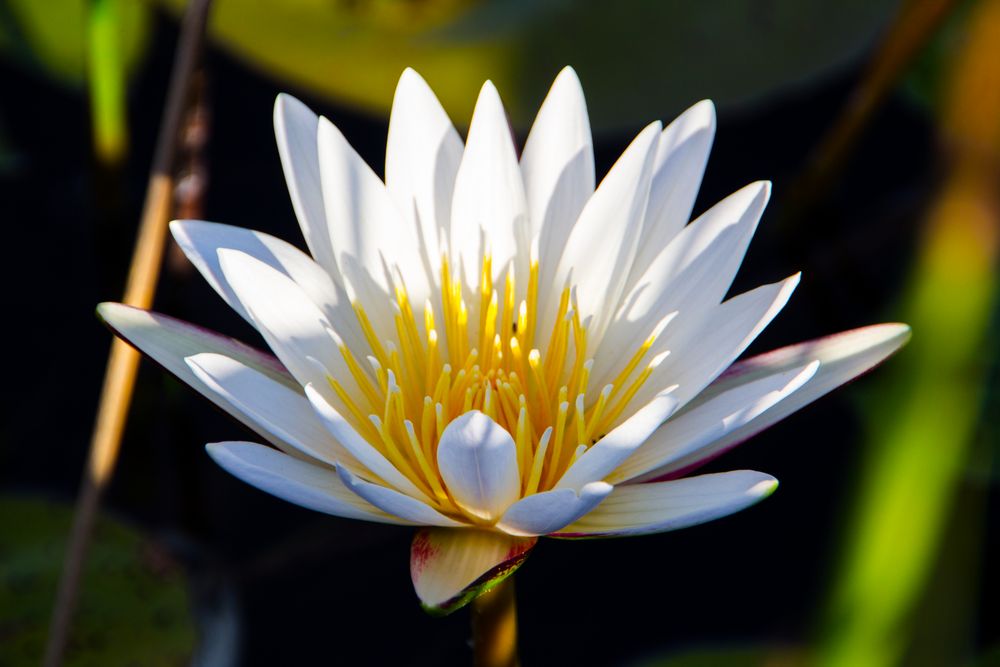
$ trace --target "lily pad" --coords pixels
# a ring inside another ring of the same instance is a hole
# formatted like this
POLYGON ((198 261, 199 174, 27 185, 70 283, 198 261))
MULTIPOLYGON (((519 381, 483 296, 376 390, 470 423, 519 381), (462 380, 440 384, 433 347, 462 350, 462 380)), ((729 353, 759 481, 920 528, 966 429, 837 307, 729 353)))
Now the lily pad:
MULTIPOLYGON (((96 524, 84 575, 79 603, 64 663, 68 667, 123 665, 142 665, 152 667, 171 667, 188 664, 197 638, 185 579, 179 567, 160 548, 132 528, 106 517, 99 517, 96 524)), ((72 507, 43 500, 0 497, 0 664, 10 667, 37 666, 42 655, 73 513, 72 507)))

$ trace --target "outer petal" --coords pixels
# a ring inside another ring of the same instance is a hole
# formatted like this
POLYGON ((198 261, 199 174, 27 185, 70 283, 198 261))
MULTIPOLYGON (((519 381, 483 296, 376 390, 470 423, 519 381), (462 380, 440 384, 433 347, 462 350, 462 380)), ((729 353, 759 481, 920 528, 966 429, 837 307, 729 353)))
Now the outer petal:
POLYGON ((536 542, 537 538, 516 537, 497 532, 472 529, 426 529, 417 533, 411 547, 410 571, 415 590, 425 610, 434 614, 448 614, 460 608, 510 575, 521 565, 536 542))
POLYGON ((324 207, 317 146, 318 117, 301 102, 286 94, 279 94, 275 102, 274 111, 274 127, 280 157, 292 203, 306 242, 312 255, 320 265, 326 269, 335 280, 339 279, 339 271, 334 256, 324 207))
POLYGON ((193 220, 174 220, 170 226, 174 239, 207 281, 235 311, 253 324, 252 320, 223 274, 218 257, 218 250, 223 248, 241 251, 267 264, 296 282, 312 301, 319 306, 352 348, 363 343, 364 339, 357 324, 356 316, 343 288, 332 280, 328 271, 292 245, 262 232, 222 224, 193 220))
POLYGON ((478 518, 491 521, 499 517, 520 495, 520 479, 515 442, 509 433, 486 415, 478 411, 470 411, 453 420, 442 433, 437 450, 437 460, 440 473, 452 497, 464 509, 478 518))
POLYGON ((687 110, 666 127, 661 134, 655 161, 649 202, 642 230, 640 244, 632 270, 633 277, 641 276, 660 249, 664 248, 688 222, 698 193, 716 129, 715 107, 710 100, 702 100, 687 110))
POLYGON ((333 470, 301 461, 265 446, 247 442, 222 442, 209 444, 205 447, 210 456, 227 471, 247 483, 284 500, 313 510, 346 518, 410 526, 411 522, 386 514, 353 493, 342 484, 333 470))
POLYGON ((105 302, 97 307, 98 314, 118 336, 154 360, 179 379, 193 388, 236 419, 286 452, 298 455, 298 450, 289 443, 280 440, 276 435, 238 407, 199 380, 185 361, 187 357, 204 352, 218 353, 237 360, 291 390, 298 390, 299 386, 276 358, 235 340, 168 316, 116 303, 105 302))
POLYGON ((595 187, 595 171, 590 124, 582 87, 574 70, 567 66, 559 73, 539 111, 524 146, 520 161, 521 172, 523 176, 532 238, 547 259, 541 267, 540 285, 550 285, 565 243, 573 226, 595 187))
POLYGON ((341 466, 337 468, 337 472, 345 486, 362 498, 389 514, 416 524, 450 527, 458 527, 466 524, 451 519, 441 514, 425 503, 412 497, 389 488, 363 480, 341 466))
POLYGON ((721 395, 778 374, 784 373, 811 359, 819 360, 820 365, 814 376, 803 386, 786 398, 740 427, 727 433, 707 446, 675 460, 651 472, 647 478, 666 479, 677 477, 707 462, 845 383, 866 372, 884 360, 909 340, 910 328, 902 324, 882 324, 857 329, 786 347, 736 363, 684 409, 684 414, 697 410, 721 395))
POLYGON ((694 477, 666 482, 618 486, 605 501, 586 516, 552 536, 567 538, 610 537, 647 534, 674 530, 709 521, 735 512, 755 503, 771 494, 777 486, 777 480, 763 473, 743 470, 694 477))
POLYGON ((341 461, 353 461, 325 430, 306 399, 301 393, 282 384, 238 361, 217 353, 200 353, 184 359, 194 375, 222 401, 226 401, 256 423, 263 430, 272 435, 269 439, 288 443, 307 456, 332 466, 341 461))
POLYGON ((573 463, 556 484, 555 489, 567 488, 580 492, 589 483, 603 479, 634 452, 670 415, 677 408, 677 400, 668 392, 663 392, 652 399, 649 403, 591 447, 573 463))
POLYGON ((450 234, 452 259, 461 265, 466 286, 474 290, 480 281, 480 265, 487 247, 491 252, 495 278, 505 271, 513 258, 524 265, 519 267, 519 275, 526 275, 528 251, 528 223, 524 190, 514 145, 500 97, 493 84, 487 81, 482 88, 472 117, 465 151, 456 177, 450 234))
POLYGON ((462 157, 463 143, 430 87, 414 70, 407 68, 401 76, 396 89, 391 112, 386 151, 385 183, 389 195, 410 227, 421 230, 423 258, 433 270, 429 274, 435 278, 440 259, 440 238, 446 238, 450 225, 451 203, 457 170, 462 157))
POLYGON ((681 317, 672 325, 672 330, 681 325, 694 330, 702 324, 704 315, 720 302, 730 287, 745 254, 769 198, 770 184, 762 181, 747 186, 715 205, 683 230, 668 244, 657 248, 658 252, 644 271, 638 276, 611 323, 595 359, 592 379, 599 386, 613 377, 619 350, 635 350, 669 312, 680 311, 681 317))
POLYGON ((699 451, 752 421, 803 387, 815 374, 820 362, 815 361, 805 366, 775 373, 731 389, 673 417, 662 426, 630 457, 609 476, 608 480, 614 484, 630 481, 642 481, 656 477, 656 470, 674 461, 699 451))
POLYGON ((571 488, 556 489, 526 497, 511 505, 497 524, 498 528, 512 535, 531 536, 545 535, 559 530, 588 513, 609 495, 614 487, 602 481, 586 483, 578 494, 571 488))
POLYGON ((429 499, 386 458, 357 432, 342 416, 312 385, 307 385, 305 391, 308 400, 322 424, 363 467, 383 481, 404 493, 425 502, 429 499))

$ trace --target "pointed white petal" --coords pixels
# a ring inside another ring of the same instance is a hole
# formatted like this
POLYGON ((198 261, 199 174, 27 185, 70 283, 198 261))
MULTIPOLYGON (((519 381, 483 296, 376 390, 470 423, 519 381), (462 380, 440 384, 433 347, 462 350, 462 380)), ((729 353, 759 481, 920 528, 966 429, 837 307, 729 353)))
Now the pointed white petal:
POLYGON ((413 584, 422 606, 431 613, 446 614, 455 611, 514 572, 523 562, 538 540, 533 538, 516 537, 499 532, 470 529, 432 529, 420 530, 414 538, 411 549, 410 568, 413 584))
POLYGON ((519 261, 519 275, 526 275, 528 251, 528 224, 524 189, 513 140, 499 94, 491 82, 486 82, 481 90, 471 122, 465 151, 456 177, 451 216, 450 242, 453 261, 461 266, 466 286, 473 289, 479 285, 480 265, 486 249, 490 248, 495 277, 504 273, 511 258, 519 261))
POLYGON ((439 240, 443 234, 446 239, 450 226, 451 204, 457 170, 462 157, 463 143, 437 98, 421 76, 408 67, 400 77, 392 105, 386 151, 385 183, 389 195, 410 227, 421 230, 421 251, 427 254, 423 258, 431 268, 439 266, 441 250, 439 240))
POLYGON ((777 480, 770 475, 748 470, 741 470, 700 476, 665 482, 618 486, 599 506, 579 520, 552 536, 565 538, 626 536, 663 532, 706 522, 735 512, 755 503, 771 494, 777 486, 777 480))
POLYGON ((393 269, 398 267, 420 322, 423 305, 430 294, 427 270, 421 259, 416 228, 405 222, 392 202, 383 183, 350 145, 339 130, 328 119, 320 118, 318 133, 319 164, 323 182, 326 217, 330 225, 330 234, 338 264, 346 280, 359 295, 380 334, 386 335, 393 331, 389 295, 393 294, 393 269))
POLYGON ((219 251, 220 263, 225 278, 271 348, 301 385, 311 384, 328 389, 327 372, 346 386, 354 389, 353 380, 333 336, 334 329, 325 316, 294 282, 282 273, 244 253, 233 250, 224 249, 219 251))
MULTIPOLYGON (((762 286, 734 297, 713 308, 700 322, 698 326, 683 328, 671 325, 652 348, 653 355, 664 345, 671 353, 655 369, 633 399, 630 405, 641 405, 665 385, 679 385, 674 394, 681 408, 696 396, 737 358, 763 330, 786 304, 799 281, 799 273, 779 282, 762 286)), ((681 313, 677 318, 679 325, 683 317, 681 313)))
POLYGON ((588 513, 608 496, 613 488, 610 484, 600 481, 585 484, 579 494, 571 488, 556 489, 536 494, 523 498, 510 506, 497 524, 498 528, 512 535, 531 536, 545 535, 559 530, 588 513))
POLYGON ((259 425, 261 429, 273 435, 269 440, 278 440, 289 444, 307 456, 332 466, 344 459, 344 452, 325 430, 306 399, 300 392, 274 380, 236 360, 221 354, 204 352, 187 357, 185 361, 196 377, 222 400, 229 403, 259 425))
POLYGON ((330 274, 334 280, 338 280, 339 272, 333 253, 324 207, 317 146, 318 117, 301 102, 286 94, 278 94, 274 108, 274 128, 280 157, 293 207, 311 254, 330 274))
POLYGON ((607 481, 617 484, 627 481, 640 482, 657 477, 661 468, 679 459, 701 452, 728 434, 743 427, 796 392, 815 375, 820 363, 815 361, 806 365, 775 373, 733 388, 676 415, 659 428, 636 452, 610 475, 607 481))
POLYGON ((486 415, 478 411, 470 411, 453 420, 442 433, 437 450, 438 467, 445 484, 455 501, 474 516, 487 520, 497 519, 520 496, 520 479, 515 442, 509 433, 486 415))
POLYGON ((341 466, 337 468, 337 472, 345 486, 362 498, 390 515, 395 516, 416 524, 449 527, 457 527, 465 525, 441 514, 425 503, 401 492, 362 479, 341 466))
MULTIPOLYGON (((661 125, 657 122, 646 127, 634 140, 611 169, 587 203, 571 231, 557 268, 553 285, 540 288, 539 311, 542 315, 540 334, 536 339, 544 340, 554 323, 560 289, 569 279, 576 289, 580 319, 584 321, 589 319, 588 344, 591 353, 595 350, 620 298, 638 242, 638 234, 647 204, 653 159, 661 125)), ((540 262, 552 261, 552 257, 540 256, 540 262)))
POLYGON ((218 250, 223 248, 241 251, 269 265, 295 281, 315 304, 320 307, 351 347, 363 344, 364 339, 357 324, 356 316, 344 290, 333 281, 326 270, 291 244, 261 232, 222 224, 193 220, 175 220, 169 225, 174 239, 207 281, 237 313, 253 323, 223 275, 218 257, 218 250))
POLYGON ((632 270, 633 277, 641 276, 660 250, 665 247, 688 222, 698 193, 713 141, 716 127, 715 107, 710 100, 703 100, 687 110, 666 127, 661 134, 654 166, 649 202, 642 230, 640 244, 632 270))
POLYGON ((761 181, 745 187, 717 204, 680 232, 669 244, 662 248, 622 300, 622 306, 615 314, 597 354, 591 378, 599 386, 614 377, 621 350, 635 350, 667 314, 678 311, 681 317, 671 325, 671 336, 678 326, 700 327, 705 313, 720 303, 731 285, 769 198, 771 184, 761 181))
POLYGON ((541 107, 525 143, 520 162, 525 188, 532 240, 536 239, 542 255, 548 259, 541 267, 540 285, 550 285, 563 247, 572 227, 595 188, 595 171, 590 124, 582 88, 575 72, 570 66, 559 73, 541 107))
POLYGON ((206 450, 219 465, 243 481, 281 499, 309 509, 346 518, 401 525, 412 525, 410 522, 385 513, 356 495, 343 485, 334 470, 301 461, 265 446, 248 442, 221 442, 206 445, 206 450))
POLYGON ((740 427, 725 434, 707 446, 663 465, 644 477, 673 478, 701 465, 735 446, 845 383, 866 372, 883 361, 907 342, 910 336, 910 328, 902 324, 882 324, 857 329, 778 349, 734 364, 684 409, 684 413, 694 412, 723 395, 793 369, 810 360, 818 360, 820 364, 816 373, 801 388, 740 427))
POLYGON ((592 446, 572 464, 556 484, 555 489, 567 488, 580 492, 586 484, 604 479, 619 465, 625 460, 664 422, 677 407, 677 400, 670 393, 665 392, 659 395, 592 446))
POLYGON ((387 484, 408 495, 426 502, 428 498, 386 458, 357 432, 329 402, 310 384, 305 387, 306 396, 322 423, 336 439, 362 466, 387 484))
POLYGON ((197 378, 185 361, 187 357, 204 352, 218 353, 237 360, 287 388, 297 391, 300 387, 276 358, 228 337, 165 315, 120 304, 106 302, 98 306, 98 314, 118 336, 151 358, 183 382, 199 392, 233 417, 287 453, 301 455, 290 443, 279 441, 273 433, 263 427, 253 418, 214 391, 197 378))

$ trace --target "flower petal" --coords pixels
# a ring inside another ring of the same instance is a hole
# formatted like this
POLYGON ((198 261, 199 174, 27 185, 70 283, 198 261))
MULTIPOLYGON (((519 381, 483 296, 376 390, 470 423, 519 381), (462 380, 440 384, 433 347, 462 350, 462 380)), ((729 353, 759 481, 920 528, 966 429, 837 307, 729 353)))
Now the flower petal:
POLYGON ((284 274, 297 283, 310 299, 321 309, 352 348, 363 344, 364 338, 357 324, 356 316, 344 290, 333 281, 327 271, 291 244, 261 232, 217 223, 193 220, 175 220, 169 225, 174 239, 207 281, 237 313, 253 323, 223 274, 218 257, 218 250, 223 248, 241 251, 265 263, 284 274))
POLYGON ((506 271, 511 259, 519 261, 518 275, 526 275, 528 264, 528 224, 524 188, 511 133, 499 94, 493 84, 487 81, 482 88, 472 117, 465 150, 456 177, 451 219, 450 239, 453 261, 460 266, 466 287, 476 289, 480 280, 480 266, 486 250, 490 249, 495 277, 506 271))
POLYGON ((800 389, 815 375, 819 362, 814 362, 772 374, 733 388, 695 406, 680 412, 665 423, 631 456, 609 476, 608 481, 617 484, 627 481, 640 482, 656 477, 660 468, 676 460, 698 452, 755 419, 800 389))
POLYGON ((298 390, 299 386, 276 358, 228 337, 165 315, 116 303, 104 302, 97 307, 98 314, 118 336, 151 358, 180 380, 193 388, 243 424, 287 453, 299 456, 298 450, 289 443, 278 441, 274 433, 260 425, 255 419, 210 388, 197 378, 184 359, 202 352, 218 353, 237 360, 291 390, 298 390))
POLYGON ((380 179, 350 145, 340 131, 327 118, 320 118, 317 137, 326 215, 337 262, 344 277, 367 309, 377 332, 384 336, 394 331, 391 305, 388 297, 393 294, 393 269, 398 268, 418 318, 422 322, 423 305, 430 294, 428 272, 420 257, 417 228, 404 221, 380 179))
POLYGON ((437 460, 440 473, 452 497, 464 510, 477 517, 489 521, 497 519, 520 496, 520 476, 515 442, 508 432, 482 412, 470 411, 453 420, 442 433, 437 450, 437 460))
POLYGON ((345 459, 346 452, 327 433, 305 398, 300 392, 274 380, 235 359, 216 353, 199 353, 184 359, 195 376, 222 401, 226 401, 256 423, 260 428, 273 436, 268 439, 287 443, 307 456, 332 466, 345 459))
POLYGON ((326 428, 347 451, 366 469, 383 481, 404 493, 425 502, 429 499, 383 455, 361 436, 325 398, 310 384, 305 387, 306 396, 319 419, 326 428))
POLYGON ((703 523, 735 512, 755 503, 771 494, 777 486, 777 480, 769 475, 755 471, 741 470, 694 477, 665 482, 618 486, 603 503, 579 520, 552 536, 563 538, 613 537, 664 532, 703 523))
POLYGON ((351 374, 334 338, 336 333, 325 316, 294 282, 284 274, 244 253, 223 248, 219 253, 220 263, 225 277, 243 306, 250 314, 258 329, 276 355, 302 386, 311 383, 328 391, 327 373, 354 390, 351 374))
POLYGON ((612 378, 620 361, 618 350, 636 350, 665 316, 678 310, 682 316, 671 325, 671 331, 676 333, 679 326, 700 333, 706 313, 719 304, 731 286, 769 198, 770 183, 762 181, 747 186, 718 203, 685 228, 655 256, 622 300, 622 305, 614 315, 595 358, 592 379, 598 387, 612 378))
POLYGON ((795 368, 812 359, 820 361, 818 371, 799 389, 750 421, 727 433, 709 445, 660 467, 645 477, 660 479, 677 477, 709 461, 845 383, 868 371, 883 361, 907 342, 910 336, 910 328, 902 324, 880 324, 861 328, 778 349, 734 364, 684 409, 684 413, 693 412, 722 395, 795 368))
POLYGON ((632 276, 637 278, 642 275, 661 249, 665 247, 688 222, 699 190, 715 134, 716 124, 715 108, 711 100, 703 100, 685 111, 664 129, 660 136, 654 165, 648 206, 642 229, 640 243, 632 269, 632 276))
POLYGON ((424 609, 433 614, 448 614, 462 607, 509 576, 522 564, 538 539, 517 537, 498 532, 472 529, 424 529, 417 533, 411 546, 410 571, 415 590, 424 609))
POLYGON ((278 94, 274 108, 274 128, 280 157, 293 207, 311 254, 321 266, 325 268, 334 280, 338 280, 339 270, 334 257, 324 206, 317 145, 318 117, 300 101, 286 94, 278 94))
POLYGON ((447 238, 456 173, 463 154, 463 143, 439 101, 421 76, 408 67, 400 77, 392 104, 386 151, 385 180, 387 192, 410 228, 421 229, 422 250, 427 256, 421 258, 432 267, 437 267, 440 260, 440 238, 447 238))
POLYGON ((288 502, 313 510, 346 518, 400 525, 411 525, 411 522, 386 514, 353 493, 342 484, 333 470, 298 460, 268 447, 254 443, 233 441, 206 444, 206 451, 219 465, 238 478, 247 483, 288 502))
POLYGON ((362 498, 390 515, 396 516, 414 524, 450 527, 457 527, 466 525, 441 514, 425 503, 401 492, 362 479, 352 473, 344 467, 339 466, 337 472, 345 486, 362 498))
MULTIPOLYGON (((544 340, 554 324, 560 290, 569 280, 575 287, 580 319, 588 326, 588 345, 591 353, 595 350, 624 288, 629 266, 636 252, 638 237, 647 203, 653 162, 660 129, 659 121, 644 129, 633 141, 605 177, 583 209, 567 240, 552 284, 539 292, 539 311, 542 315, 540 333, 536 340, 544 340)), ((553 257, 540 255, 540 263, 553 262, 553 257)))
POLYGON ((532 242, 536 240, 541 253, 547 261, 540 268, 539 285, 550 285, 569 232, 595 188, 595 173, 591 130, 583 91, 575 71, 570 67, 565 67, 556 78, 538 113, 524 146, 520 162, 525 187, 532 242))
POLYGON ((645 406, 610 432, 580 456, 566 471, 554 487, 558 489, 568 488, 580 493, 588 483, 604 479, 619 465, 625 460, 664 422, 677 407, 677 400, 668 392, 663 392, 655 397, 645 406))
POLYGON ((511 535, 530 536, 539 536, 555 532, 582 517, 604 500, 612 491, 614 487, 602 481, 585 484, 578 495, 572 488, 561 488, 539 493, 523 498, 510 506, 496 526, 511 535))

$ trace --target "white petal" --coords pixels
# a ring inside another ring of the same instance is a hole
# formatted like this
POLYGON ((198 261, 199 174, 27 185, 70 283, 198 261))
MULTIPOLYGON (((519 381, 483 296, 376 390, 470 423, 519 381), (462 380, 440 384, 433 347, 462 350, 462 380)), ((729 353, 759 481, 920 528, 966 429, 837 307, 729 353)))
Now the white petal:
POLYGON ((224 275, 242 304, 250 314, 258 329, 271 348, 301 385, 312 384, 325 390, 329 387, 326 372, 348 387, 356 390, 348 368, 332 335, 334 329, 320 310, 291 279, 269 266, 239 251, 224 249, 219 251, 220 262, 224 275))
POLYGON ((389 195, 410 227, 421 229, 422 247, 430 267, 438 267, 441 253, 439 238, 446 238, 450 225, 451 204, 456 175, 463 151, 462 141, 440 103, 426 82, 414 70, 407 68, 401 76, 396 89, 391 112, 386 151, 385 183, 389 195))
POLYGON ((769 475, 754 471, 743 470, 699 476, 666 482, 618 486, 603 503, 579 520, 553 536, 558 537, 607 537, 645 534, 669 531, 709 521, 735 512, 755 503, 771 494, 777 486, 777 480, 769 475))
POLYGON ((327 271, 298 249, 284 241, 258 231, 216 223, 192 220, 175 220, 169 225, 174 239, 207 281, 237 313, 253 323, 249 315, 240 303, 222 272, 218 257, 218 250, 223 248, 241 251, 269 265, 295 281, 315 304, 319 306, 352 348, 363 344, 364 339, 357 324, 356 316, 343 288, 333 281, 327 271))
POLYGON ((247 483, 291 503, 313 510, 346 518, 410 526, 411 522, 386 514, 353 493, 342 484, 333 470, 298 460, 265 446, 247 442, 221 442, 206 445, 206 450, 219 465, 235 476, 247 483))
MULTIPOLYGON (((553 284, 541 287, 539 295, 539 311, 542 315, 538 339, 545 340, 553 326, 561 287, 569 280, 576 286, 580 319, 588 322, 588 348, 593 352, 613 314, 613 308, 619 301, 638 242, 638 235, 647 204, 653 159, 661 125, 657 122, 646 127, 634 140, 611 169, 587 203, 571 231, 557 269, 553 284)), ((551 257, 540 255, 540 262, 551 262, 551 257)))
POLYGON ((329 402, 310 384, 305 387, 306 396, 322 423, 344 448, 366 469, 386 483, 411 496, 426 502, 428 498, 387 459, 355 430, 329 402))
MULTIPOLYGON (((669 385, 679 385, 674 394, 681 407, 689 402, 732 363, 763 330, 785 305, 799 282, 799 273, 780 282, 759 287, 732 298, 715 307, 694 327, 690 327, 675 336, 674 331, 682 330, 672 324, 654 346, 653 353, 657 353, 659 345, 668 346, 671 352, 655 369, 630 404, 641 405, 660 388, 669 385)), ((678 324, 683 319, 682 314, 677 317, 678 324)))
POLYGON ((792 395, 811 379, 820 365, 815 361, 806 365, 775 373, 733 388, 674 416, 663 425, 627 460, 609 476, 608 481, 615 484, 627 481, 641 482, 658 477, 660 468, 694 453, 699 453, 716 441, 747 424, 792 395))
POLYGON ((420 530, 414 538, 411 549, 410 568, 414 588, 424 608, 434 614, 447 614, 468 603, 483 590, 494 585, 515 571, 523 562, 538 539, 517 537, 498 532, 472 529, 431 529, 420 530))
POLYGON ((772 407, 738 428, 727 433, 709 445, 660 467, 652 473, 658 478, 678 476, 721 454, 845 383, 866 372, 884 360, 906 343, 910 336, 910 328, 902 324, 882 324, 857 329, 786 347, 736 363, 685 408, 685 413, 697 410, 720 396, 743 387, 789 371, 812 359, 820 361, 818 371, 799 389, 772 407))
POLYGON ((495 277, 505 272, 510 259, 517 259, 519 275, 526 275, 528 252, 528 225, 524 190, 513 141, 502 103, 495 87, 488 80, 482 88, 471 121, 466 147, 456 178, 452 208, 450 238, 453 261, 461 264, 466 286, 473 290, 479 286, 480 266, 486 249, 490 248, 495 277))
POLYGON ((541 269, 539 285, 550 285, 569 232, 595 188, 595 171, 590 124, 582 88, 575 72, 570 66, 559 73, 541 107, 525 143, 520 162, 525 188, 532 240, 536 239, 542 255, 547 258, 541 269))
POLYGON ((442 433, 437 450, 437 460, 440 473, 449 491, 456 502, 473 515, 486 520, 497 519, 520 495, 520 476, 515 442, 509 433, 486 415, 478 411, 470 411, 453 420, 442 433))
POLYGON ((279 154, 293 206, 305 239, 313 257, 337 281, 339 272, 334 256, 324 207, 317 146, 318 117, 298 100, 286 94, 278 94, 274 108, 274 127, 279 154))
POLYGON ((665 247, 688 222, 698 193, 713 141, 716 127, 715 107, 710 100, 703 100, 688 109, 663 130, 660 137, 653 172, 649 202, 642 230, 640 244, 632 270, 633 277, 641 276, 660 250, 665 247))
POLYGON ((223 410, 287 453, 298 455, 298 451, 288 443, 278 441, 273 433, 261 426, 256 420, 211 389, 196 377, 185 361, 187 357, 204 352, 218 353, 237 360, 290 389, 298 391, 299 385, 288 373, 276 358, 235 340, 168 316, 116 303, 101 303, 97 310, 101 318, 124 340, 150 357, 179 379, 209 399, 223 410))
POLYGON ((579 494, 571 488, 556 489, 536 494, 523 498, 510 506, 497 524, 498 528, 512 535, 531 536, 545 535, 559 530, 588 513, 608 496, 613 489, 612 485, 600 481, 585 484, 579 494))
POLYGON ((337 471, 343 483, 352 491, 365 500, 389 514, 417 524, 450 527, 456 527, 465 525, 441 514, 425 503, 410 496, 386 487, 366 481, 358 477, 343 467, 338 467, 337 471))
POLYGON ((705 313, 720 303, 731 285, 769 198, 770 184, 762 181, 747 186, 717 204, 684 229, 659 252, 623 299, 622 306, 614 316, 595 359, 592 378, 598 387, 612 379, 622 350, 636 350, 664 317, 671 312, 680 311, 681 317, 671 326, 699 327, 705 313))
POLYGON ((665 392, 653 398, 650 402, 592 446, 572 464, 556 484, 555 489, 567 488, 580 492, 586 484, 604 479, 619 465, 625 460, 664 422, 677 407, 677 400, 670 393, 665 392))
POLYGON ((289 444, 308 456, 331 466, 344 459, 345 451, 330 437, 314 413, 309 403, 300 392, 274 380, 236 360, 218 353, 198 353, 185 359, 193 374, 221 399, 245 414, 275 439, 289 444))
POLYGON ((338 264, 346 280, 359 295, 377 331, 384 336, 394 331, 389 295, 393 294, 393 269, 398 267, 420 322, 423 306, 430 293, 427 269, 422 261, 417 228, 404 221, 379 178, 350 145, 338 129, 325 118, 320 118, 318 132, 319 162, 323 182, 326 217, 330 225, 330 234, 338 264))

